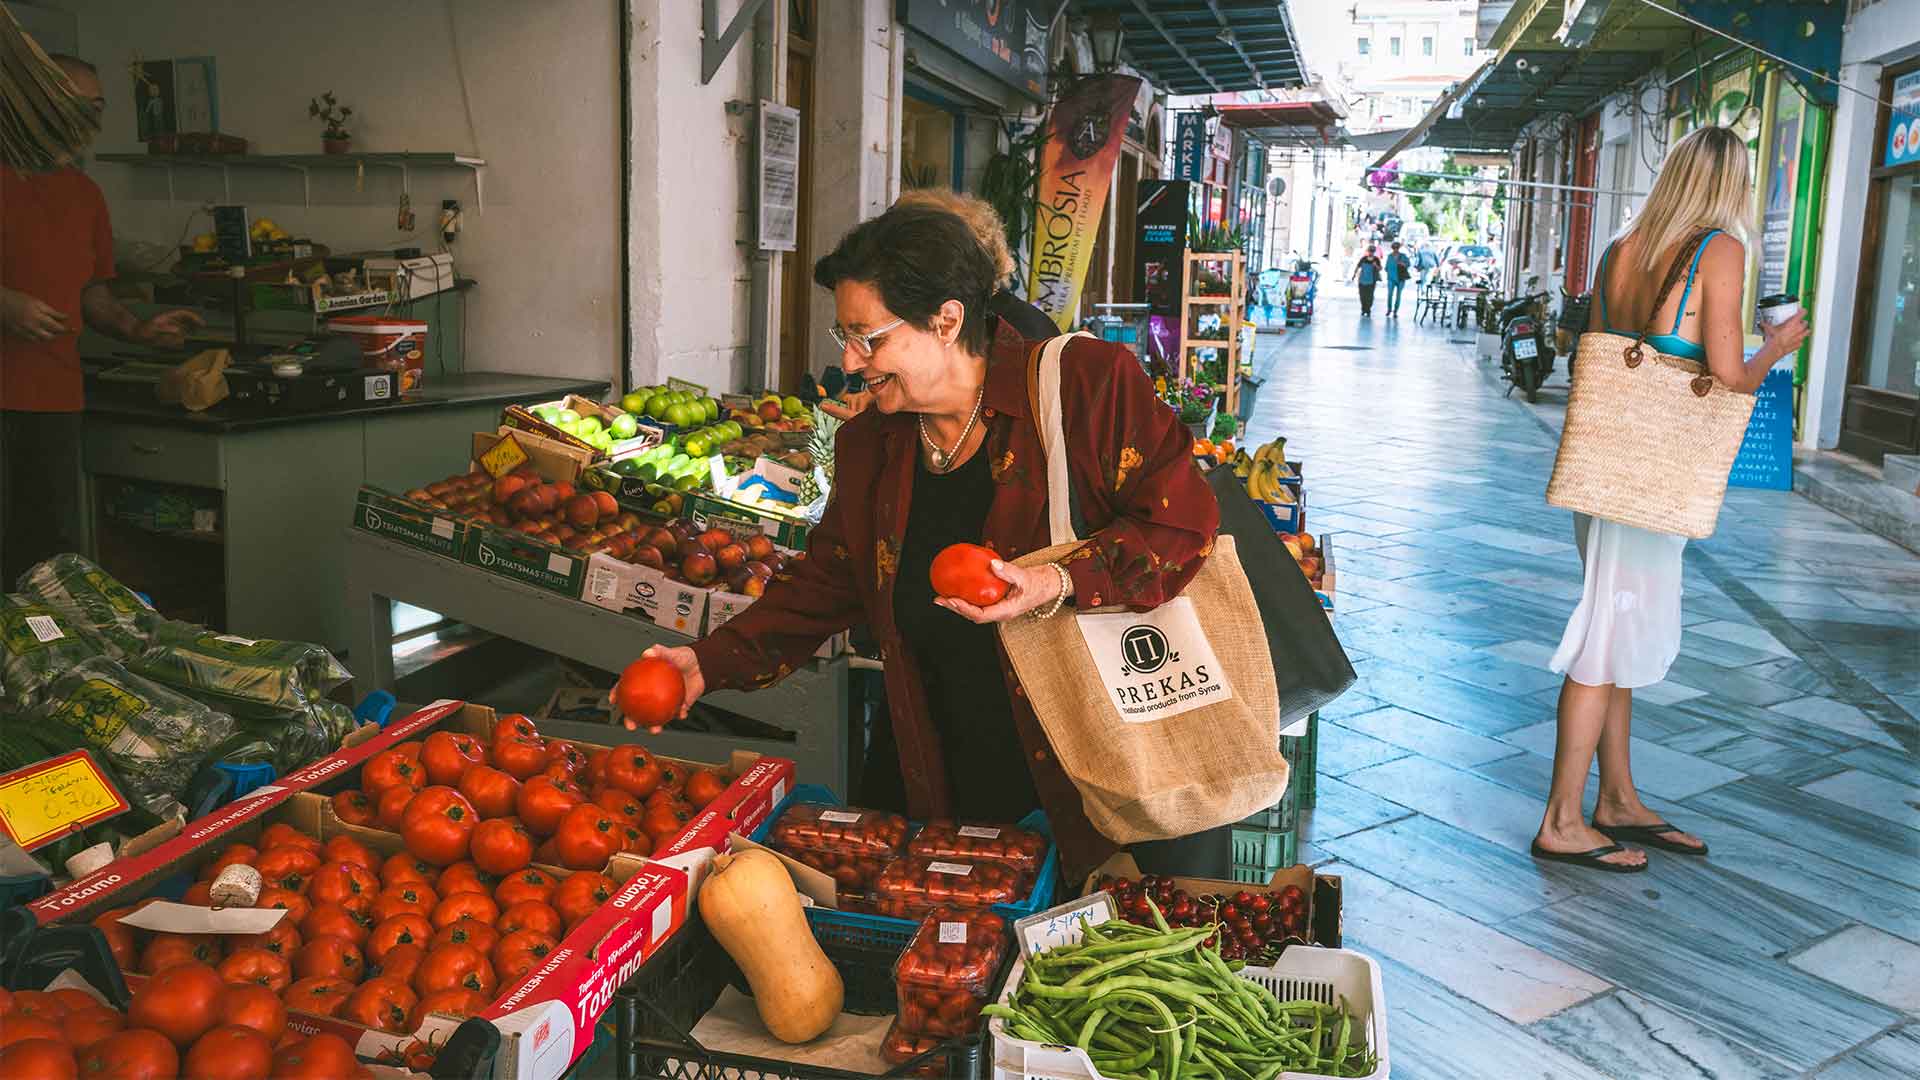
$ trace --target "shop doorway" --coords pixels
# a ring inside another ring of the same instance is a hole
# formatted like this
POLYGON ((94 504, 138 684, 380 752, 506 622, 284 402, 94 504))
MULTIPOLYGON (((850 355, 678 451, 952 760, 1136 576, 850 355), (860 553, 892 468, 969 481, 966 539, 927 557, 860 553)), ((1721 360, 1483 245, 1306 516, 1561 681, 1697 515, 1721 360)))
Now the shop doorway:
POLYGON ((815 0, 790 0, 788 24, 786 94, 785 103, 799 111, 801 129, 798 183, 798 232, 795 250, 781 254, 779 271, 781 276, 779 350, 776 390, 790 394, 812 377, 808 371, 812 261, 810 237, 814 114, 814 68, 815 0))
POLYGON ((900 190, 919 188, 958 189, 956 179, 964 172, 964 120, 961 111, 942 98, 919 87, 909 85, 905 92, 901 131, 900 190))
MULTIPOLYGON (((1920 158, 1893 149, 1906 140, 1890 141, 1890 113, 1883 105, 1875 146, 1889 155, 1872 180, 1864 235, 1847 393, 1841 421, 1839 448, 1867 460, 1879 462, 1887 454, 1920 453, 1920 158)), ((1911 95, 1920 76, 1920 64, 1886 74, 1880 91, 1883 102, 1904 92, 1911 95)), ((1899 121, 1918 126, 1920 122, 1902 116, 1899 121)))

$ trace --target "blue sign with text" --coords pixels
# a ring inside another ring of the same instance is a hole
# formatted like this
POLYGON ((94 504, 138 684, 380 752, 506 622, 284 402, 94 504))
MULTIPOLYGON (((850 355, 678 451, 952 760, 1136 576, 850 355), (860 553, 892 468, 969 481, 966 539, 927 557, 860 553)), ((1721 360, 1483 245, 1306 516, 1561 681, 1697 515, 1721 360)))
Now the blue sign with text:
POLYGON ((1757 392, 1755 405, 1745 437, 1731 470, 1728 482, 1730 486, 1776 490, 1792 490, 1793 392, 1794 371, 1790 365, 1773 367, 1757 392))
POLYGON ((1176 179, 1187 180, 1204 180, 1206 173, 1209 150, 1209 144, 1205 129, 1205 118, 1201 112, 1183 112, 1178 114, 1176 158, 1176 179))

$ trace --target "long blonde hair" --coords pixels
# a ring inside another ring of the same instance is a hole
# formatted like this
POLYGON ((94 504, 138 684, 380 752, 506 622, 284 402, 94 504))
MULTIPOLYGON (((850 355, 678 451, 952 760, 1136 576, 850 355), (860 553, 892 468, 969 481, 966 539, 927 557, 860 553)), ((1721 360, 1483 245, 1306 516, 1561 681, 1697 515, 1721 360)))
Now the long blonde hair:
POLYGON ((1007 242, 1003 220, 993 206, 981 198, 941 188, 915 188, 902 192, 894 206, 921 206, 950 213, 962 219, 985 251, 994 266, 997 286, 1004 286, 1015 272, 1016 264, 1007 242))
POLYGON ((1695 130, 1676 143, 1664 161, 1645 204, 1620 239, 1639 236, 1638 260, 1648 272, 1659 273, 1661 255, 1679 245, 1699 228, 1720 228, 1744 242, 1749 232, 1753 194, 1750 152, 1739 135, 1726 127, 1710 126, 1695 130))

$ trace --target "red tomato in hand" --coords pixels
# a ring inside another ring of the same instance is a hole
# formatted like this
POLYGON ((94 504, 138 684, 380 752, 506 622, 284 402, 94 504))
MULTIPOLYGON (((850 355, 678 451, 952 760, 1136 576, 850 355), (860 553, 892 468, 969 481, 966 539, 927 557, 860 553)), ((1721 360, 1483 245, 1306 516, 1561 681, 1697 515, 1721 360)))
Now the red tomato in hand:
POLYGON ((456 785, 468 770, 486 763, 486 749, 474 736, 463 733, 442 731, 429 735, 424 743, 421 759, 429 784, 449 786, 456 785))
POLYGON ((460 793, 467 798, 481 818, 489 819, 511 816, 515 813, 516 799, 521 786, 520 781, 507 773, 489 766, 481 765, 469 769, 462 777, 457 786, 460 793))
POLYGON ((128 1024, 133 1027, 151 1028, 170 1039, 177 1047, 186 1047, 219 1023, 226 983, 214 968, 202 963, 189 963, 168 968, 151 977, 134 993, 127 1011, 128 1024))
POLYGON ((937 597, 961 599, 978 607, 987 607, 1001 600, 1010 588, 1009 584, 994 573, 990 565, 1000 557, 990 549, 976 544, 958 543, 945 548, 933 558, 930 574, 933 589, 937 597))
POLYGON ((626 719, 630 727, 642 727, 655 731, 676 719, 686 701, 686 682, 680 671, 669 661, 656 657, 643 657, 626 666, 614 690, 614 701, 618 710, 626 719))
POLYGON ((555 834, 555 844, 563 866, 577 870, 596 870, 604 867, 609 859, 623 847, 622 830, 614 817, 602 807, 590 802, 573 807, 563 818, 555 834))
POLYGON ((470 844, 471 857, 476 866, 484 871, 505 876, 527 867, 531 863, 535 844, 533 838, 519 821, 508 818, 496 818, 482 822, 474 829, 470 844))

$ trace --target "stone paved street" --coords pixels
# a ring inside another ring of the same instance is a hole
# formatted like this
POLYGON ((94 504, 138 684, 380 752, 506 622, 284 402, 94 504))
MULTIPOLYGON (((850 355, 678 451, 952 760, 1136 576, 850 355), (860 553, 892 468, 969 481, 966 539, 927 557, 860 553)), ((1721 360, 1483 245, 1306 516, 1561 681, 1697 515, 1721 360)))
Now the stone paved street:
POLYGON ((1920 659, 1920 558, 1790 493, 1733 491, 1714 537, 1687 549, 1684 650, 1668 681, 1636 695, 1633 765, 1649 804, 1712 845, 1706 860, 1652 851, 1646 874, 1612 875, 1536 863, 1527 853, 1547 788, 1559 678, 1544 669, 1582 586, 1568 513, 1544 505, 1566 375, 1534 406, 1503 399, 1493 366, 1474 360, 1470 332, 1359 317, 1355 301, 1325 298, 1310 329, 1260 335, 1255 367, 1263 379, 1246 442, 1287 435, 1290 457, 1304 461, 1309 531, 1331 537, 1337 568, 1337 627, 1361 678, 1322 718, 1318 805, 1301 827, 1307 859, 1346 879, 1346 939, 1384 965, 1395 1078, 1913 1077, 1920 1074, 1920 659))

